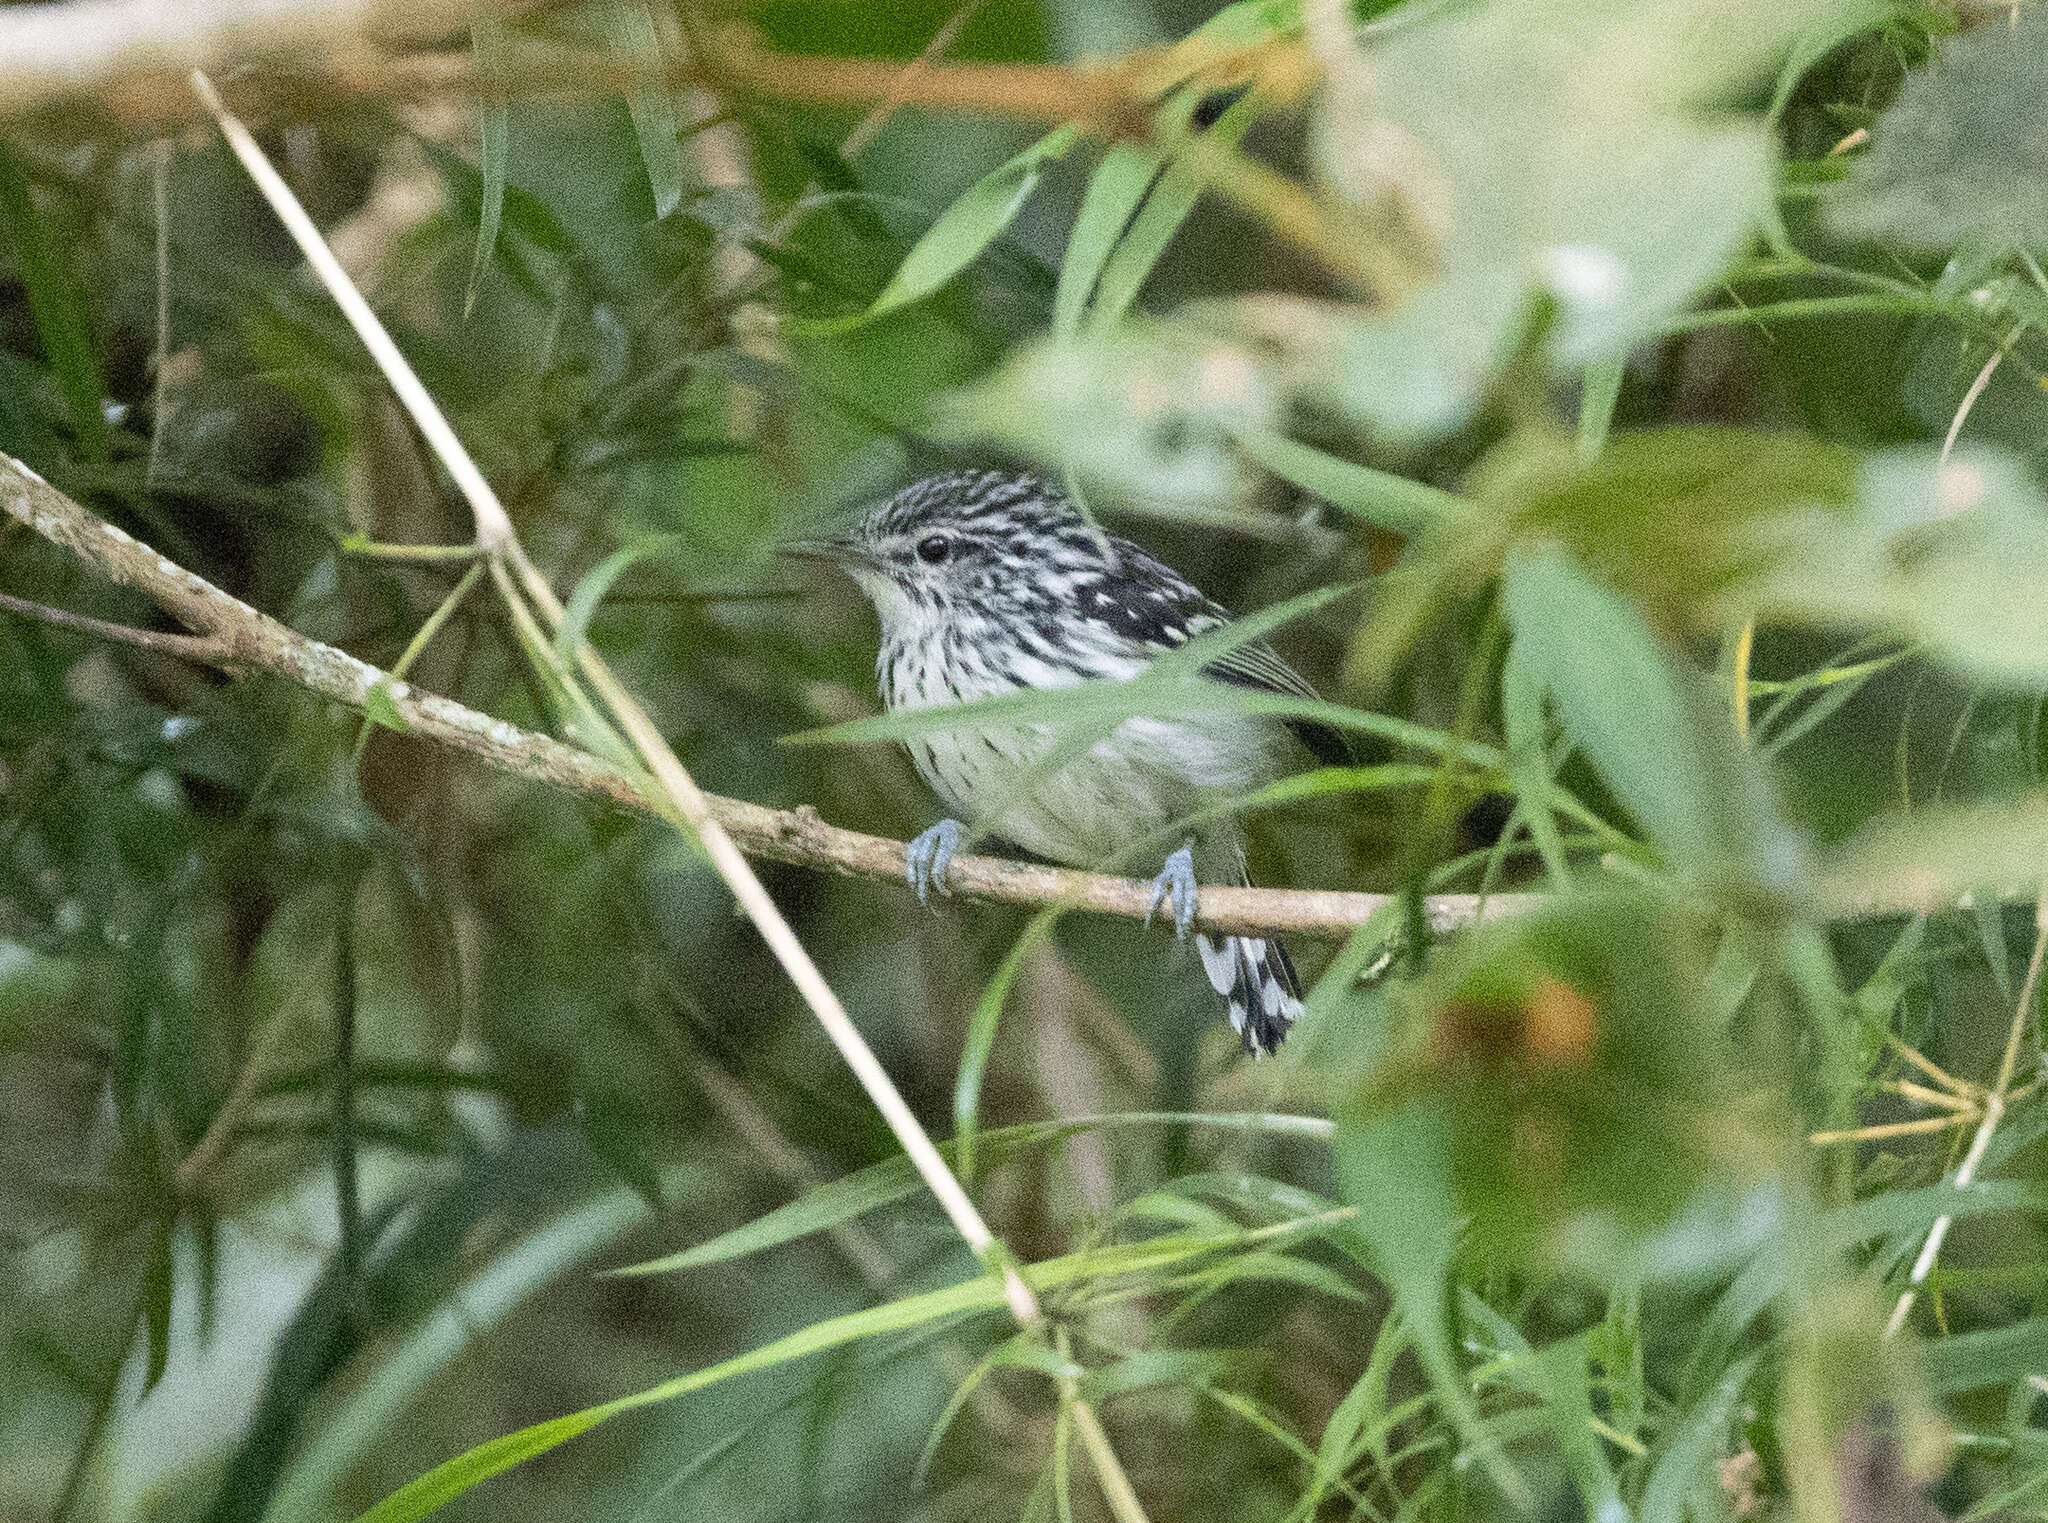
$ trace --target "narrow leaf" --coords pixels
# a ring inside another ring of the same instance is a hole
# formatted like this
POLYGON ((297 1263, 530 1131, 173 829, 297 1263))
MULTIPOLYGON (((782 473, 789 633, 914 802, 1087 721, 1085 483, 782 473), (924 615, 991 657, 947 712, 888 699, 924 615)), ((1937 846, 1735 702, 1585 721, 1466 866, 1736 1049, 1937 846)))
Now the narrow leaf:
POLYGON ((556 653, 565 663, 573 660, 576 649, 583 642, 589 623, 602 599, 621 575, 638 561, 678 548, 683 543, 681 535, 664 534, 639 538, 611 554, 583 577, 572 593, 554 641, 556 653))
MULTIPOLYGON (((1115 325, 1126 315, 1155 266, 1185 221, 1207 184, 1202 173, 1183 162, 1170 162, 1101 270, 1088 325, 1099 331, 1115 325)), ((1233 105, 1202 134, 1219 155, 1237 147, 1263 104, 1255 91, 1233 105)), ((1191 114, 1200 92, 1186 92, 1184 109, 1191 114)))
POLYGON ((34 207, 22 168, 4 143, 0 143, 0 230, 13 250, 36 334, 57 381, 81 445, 93 455, 105 455, 109 435, 103 407, 105 388, 97 361, 85 298, 71 267, 51 240, 47 223, 34 207))
POLYGON ((1339 458, 1277 434, 1247 429, 1235 435, 1238 444, 1262 467, 1299 488, 1321 498, 1372 525, 1396 534, 1413 535, 1468 508, 1464 500, 1444 490, 1339 458))
POLYGON ((504 208, 509 140, 509 109, 501 94, 506 48, 504 25, 494 7, 479 7, 472 22, 472 43, 478 76, 488 92, 480 117, 480 165, 482 186, 478 238, 465 293, 463 313, 466 320, 473 309, 483 277, 493 261, 504 208))
POLYGON ((1055 333, 1072 334, 1079 330, 1086 307, 1106 264, 1162 168, 1159 157, 1141 144, 1121 141, 1112 145, 1091 177, 1069 237, 1055 292, 1053 326, 1055 333))
POLYGON ((1026 958, 1047 938, 1060 910, 1054 905, 1036 915, 1003 960, 983 992, 969 1026, 957 1072, 953 1104, 956 1135, 957 1171, 964 1183, 971 1185, 975 1177, 977 1130, 983 1081, 1005 1002, 1026 958))
POLYGON ((1060 126, 975 183, 945 210, 912 248, 863 319, 875 317, 928 296, 971 264, 1015 219, 1037 187, 1045 165, 1065 155, 1080 140, 1081 128, 1072 124, 1060 126))
POLYGON ((1700 719, 1684 699, 1675 669, 1641 615, 1619 596, 1594 580, 1559 548, 1545 547, 1510 558, 1503 580, 1503 608, 1528 675, 1553 694, 1572 737, 1641 824, 1673 856, 1697 866, 1713 856, 1719 833, 1712 802, 1715 787, 1695 731, 1700 719))
POLYGON ((157 1386, 167 1366, 174 1299, 174 1258, 171 1232, 167 1229, 159 1234, 145 1272, 142 1301, 147 1340, 147 1360, 142 1389, 145 1396, 157 1386))
MULTIPOLYGON (((422 1475, 359 1516, 355 1523, 412 1523, 488 1479, 621 1413, 674 1399, 740 1375, 773 1368, 808 1355, 885 1334, 926 1326, 969 1313, 999 1310, 1005 1305, 1002 1278, 988 1273, 965 1282, 819 1322, 745 1354, 630 1395, 543 1422, 484 1443, 422 1475)), ((1035 1289, 1044 1290, 1096 1278, 1144 1274, 1192 1258, 1271 1238, 1283 1229, 1267 1229, 1224 1237, 1178 1235, 1076 1253, 1025 1268, 1025 1278, 1035 1289)))
MULTIPOLYGON (((802 1238, 920 1194, 923 1186, 908 1158, 895 1157, 815 1188, 801 1198, 693 1248, 661 1258, 606 1271, 608 1275, 627 1276, 672 1272, 728 1261, 802 1238)), ((1270 1113, 1132 1112, 1051 1122, 1024 1123, 979 1134, 980 1166, 989 1168, 1035 1146, 1052 1144, 1089 1131, 1134 1126, 1188 1126, 1328 1138, 1333 1124, 1319 1118, 1270 1113)), ((957 1148, 951 1141, 938 1144, 942 1155, 952 1159, 957 1148)))
POLYGON ((637 0, 612 0, 605 14, 606 29, 612 44, 653 82, 628 93, 628 105, 651 188, 657 217, 665 217, 680 205, 682 194, 679 127, 672 101, 661 83, 666 67, 652 11, 648 5, 637 0))

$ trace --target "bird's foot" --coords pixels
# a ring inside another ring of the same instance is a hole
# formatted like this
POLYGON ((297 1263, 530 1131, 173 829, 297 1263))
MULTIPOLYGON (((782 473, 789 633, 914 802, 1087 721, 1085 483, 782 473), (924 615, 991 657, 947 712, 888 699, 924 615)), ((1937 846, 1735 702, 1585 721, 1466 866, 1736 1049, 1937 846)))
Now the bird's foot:
POLYGON ((920 834, 908 844, 906 855, 907 877, 921 904, 927 903, 930 889, 936 886, 941 894, 951 894, 944 880, 960 839, 961 827, 959 821, 948 818, 920 834))
POLYGON ((1197 912, 1198 890, 1190 842, 1169 855, 1161 871, 1152 882, 1146 921, 1148 927, 1152 917, 1170 895, 1172 901, 1177 941, 1185 938, 1192 926, 1197 912))

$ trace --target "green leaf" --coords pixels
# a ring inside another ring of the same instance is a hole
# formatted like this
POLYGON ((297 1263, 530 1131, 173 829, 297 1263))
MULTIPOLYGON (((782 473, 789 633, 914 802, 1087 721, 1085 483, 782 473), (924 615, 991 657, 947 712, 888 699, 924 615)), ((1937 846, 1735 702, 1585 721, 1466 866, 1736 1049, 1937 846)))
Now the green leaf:
POLYGON ((1589 463, 1597 459, 1605 447, 1626 369, 1625 357, 1617 355, 1596 360, 1585 368, 1583 375, 1577 433, 1577 446, 1580 459, 1589 463))
POLYGON ((409 733, 413 726, 396 704, 392 689, 396 684, 386 675, 373 683, 364 695, 363 712, 367 721, 400 734, 409 733))
POLYGON ((1687 1502, 1701 1487, 1715 1482, 1714 1468, 1724 1454, 1746 1383, 1762 1355, 1759 1351, 1739 1359, 1723 1373, 1711 1392, 1687 1411, 1652 1468, 1641 1503, 1640 1523, 1687 1523, 1687 1502))
POLYGON ((143 1318, 146 1330, 147 1359, 141 1390, 145 1396, 154 1389, 164 1374, 168 1361, 174 1301, 175 1265, 172 1235, 166 1227, 158 1233, 145 1270, 142 1295, 143 1318))
MULTIPOLYGON (((1169 160, 1128 227, 1104 260, 1096 285, 1089 325, 1099 332, 1107 329, 1124 319, 1149 276, 1208 185, 1201 172, 1181 159, 1169 160)), ((1271 109, 1255 92, 1229 107, 1221 117, 1201 132, 1206 146, 1220 152, 1236 147, 1262 109, 1271 109)), ((1186 129, 1187 120, 1204 92, 1193 88, 1183 92, 1175 106, 1162 114, 1161 132, 1165 137, 1186 129)))
POLYGON ((639 561, 679 549, 686 543, 680 534, 659 534, 639 538, 615 551, 580 579, 568 602, 554 641, 555 653, 565 663, 573 660, 576 649, 585 639, 589 623, 601 601, 621 575, 639 561))
POLYGON ((1570 890, 1572 877, 1553 812, 1555 783, 1548 755, 1542 685, 1533 673, 1516 640, 1510 644, 1501 675, 1501 711, 1510 775, 1527 825, 1555 890, 1570 890))
POLYGON ((1646 8, 1576 0, 1495 0, 1495 4, 1434 7, 1383 29, 1310 28, 1325 80, 1314 104, 1312 151, 1330 194, 1381 235, 1387 260, 1411 275, 1375 307, 1273 293, 1190 309, 1189 315, 1258 349, 1292 399, 1360 422, 1384 437, 1419 441, 1469 422, 1494 377, 1535 323, 1546 339, 1541 362, 1566 375, 1620 357, 1690 303, 1773 210, 1774 148, 1764 121, 1722 110, 1723 102, 1816 27, 1878 12, 1870 1, 1688 0, 1646 8))
POLYGON ((957 1072, 953 1100, 957 1171, 963 1183, 971 1186, 976 1176, 976 1139, 983 1082, 1005 1002, 1026 959, 1047 940, 1059 914, 1059 906, 1050 906, 1033 917, 990 979, 979 1000, 967 1032, 957 1072))
MULTIPOLYGON (((310 1427, 264 1516, 268 1523, 310 1523, 335 1516, 334 1496, 351 1467, 386 1442, 394 1418, 481 1337, 564 1272, 647 1221, 645 1200, 627 1187, 602 1192, 509 1242, 473 1272, 381 1358, 315 1426, 310 1427)), ((671 1198, 688 1194, 699 1185, 696 1166, 672 1166, 662 1174, 662 1191, 671 1198)))
POLYGON ((1822 913, 1839 918, 1867 912, 1873 906, 1896 908, 1910 904, 1928 910, 1950 906, 1974 890, 2003 898, 2032 898, 2048 880, 2048 796, 2037 795, 2012 803, 1969 806, 1923 806, 1906 815, 1883 815, 1824 860, 1814 888, 1822 913))
POLYGON ((1877 120, 1869 151, 1857 162, 1831 212, 1836 227, 1852 236, 1892 240, 1920 250, 1943 251, 1974 243, 2019 244, 2048 250, 2048 13, 2028 4, 1941 43, 1932 63, 1908 76, 1893 105, 1877 120))
POLYGON ((1352 1110, 1343 1121, 1336 1147, 1337 1174, 1343 1197, 1358 1209, 1357 1228, 1372 1244, 1434 1395, 1468 1450, 1486 1465, 1504 1491, 1527 1507, 1528 1490, 1480 1418, 1458 1359, 1450 1319, 1450 1275, 1458 1244, 1462 1214, 1451 1171, 1447 1136, 1441 1117, 1426 1106, 1412 1105, 1387 1114, 1367 1116, 1352 1110))
POLYGON ((1034 457, 1056 472, 1072 472, 1086 483, 1155 507, 1216 508, 1234 504, 1238 471, 1232 437, 1245 431, 1276 433, 1282 418, 1282 398, 1255 349, 1245 341, 1185 323, 1130 322, 1111 330, 1052 337, 1019 351, 989 377, 942 400, 934 420, 940 435, 961 440, 989 440, 1034 457))
MULTIPOLYGON (((742 1355, 629 1395, 531 1426, 484 1443, 418 1477, 358 1517, 355 1523, 413 1523, 487 1479, 625 1412, 675 1399, 734 1377, 771 1368, 819 1352, 882 1335, 922 1327, 967 1314, 1000 1310, 1005 1306, 1002 1277, 990 1273, 965 1282, 819 1322, 742 1355)), ((1193 1258, 1270 1239, 1276 1228, 1221 1236, 1172 1235, 1137 1244, 1092 1249, 1024 1267, 1026 1282, 1041 1292, 1086 1281, 1144 1275, 1193 1258)))
MULTIPOLYGON (((605 1273, 623 1276, 673 1272, 734 1259, 829 1229, 864 1214, 918 1195, 924 1186, 908 1158, 896 1157, 818 1187, 803 1197, 691 1249, 605 1273)), ((984 1170, 1032 1147, 1054 1143, 1091 1130, 1132 1126, 1188 1126, 1326 1138, 1334 1131, 1330 1122, 1315 1118, 1269 1113, 1134 1112, 1053 1122, 1025 1123, 981 1133, 977 1145, 984 1170)), ((941 1154, 951 1158, 956 1152, 953 1142, 939 1143, 941 1154)))
POLYGON ((1245 430, 1235 435, 1236 441, 1256 462, 1275 475, 1377 527, 1407 536, 1468 511, 1471 505, 1454 494, 1386 472, 1353 463, 1273 433, 1245 430))
POLYGON ((89 454, 104 457, 108 446, 108 429, 103 407, 106 390, 96 355, 86 298, 72 267, 52 241, 49 224, 34 205, 21 166, 4 142, 0 142, 0 229, 13 251, 37 336, 63 396, 79 443, 89 454))
POLYGON ((643 0, 611 0, 603 14, 605 29, 613 47, 652 83, 628 92, 628 105, 652 193, 657 218, 666 217, 680 205, 683 193, 680 152, 680 131, 673 103, 660 81, 666 77, 666 64, 651 6, 643 0))
POLYGON ((1085 311, 1105 265, 1161 169, 1161 160, 1150 149, 1134 141, 1113 142, 1091 177, 1071 231, 1056 286, 1052 324, 1054 333, 1073 334, 1079 331, 1085 311))
POLYGON ((1046 165, 1066 155, 1081 139, 1081 128, 1070 124, 1057 128, 976 182, 945 210, 907 254, 890 281, 859 321, 874 318, 927 296, 965 269, 1011 224, 1035 190, 1046 165))
POLYGON ((1746 592, 1760 613, 1831 626, 1875 628, 1925 642, 1932 653, 1970 676, 2005 687, 2031 690, 2048 681, 2048 602, 2039 592, 2048 582, 2048 504, 2020 461, 2002 451, 1959 449, 1945 463, 1932 447, 1881 452, 1865 461, 1849 516, 1811 512, 1778 530, 1779 555, 1746 592))
POLYGON ((1924 1344, 1920 1361, 1931 1391, 1947 1395, 2023 1380, 2048 1366, 2048 1317, 2034 1317, 2003 1327, 1952 1335, 1924 1344))
POLYGON ((1838 522, 1855 499, 1861 464, 1852 451, 1798 432, 1686 427, 1634 431, 1612 438, 1590 462, 1557 440, 1503 450, 1476 477, 1476 496, 1508 517, 1520 537, 1556 536, 1583 565, 1615 586, 1664 627, 1686 630, 1716 629, 1753 609, 1751 582, 1792 557, 1783 544, 1804 525, 1838 522))
POLYGON ((1706 706, 1682 687, 1680 673, 1635 609, 1590 577, 1557 547, 1546 547, 1511 555, 1503 578, 1502 601, 1517 655, 1532 679, 1552 694, 1570 735, 1641 824, 1675 861, 1699 868, 1721 860, 1725 832, 1713 799, 1722 786, 1705 754, 1706 706))
POLYGON ((472 45, 478 76, 490 91, 480 113, 481 202, 477 243, 465 291, 463 313, 466 320, 471 314, 483 279, 493 260, 504 208, 509 142, 509 108, 500 93, 505 70, 506 39, 503 23, 495 8, 480 6, 472 20, 472 45))

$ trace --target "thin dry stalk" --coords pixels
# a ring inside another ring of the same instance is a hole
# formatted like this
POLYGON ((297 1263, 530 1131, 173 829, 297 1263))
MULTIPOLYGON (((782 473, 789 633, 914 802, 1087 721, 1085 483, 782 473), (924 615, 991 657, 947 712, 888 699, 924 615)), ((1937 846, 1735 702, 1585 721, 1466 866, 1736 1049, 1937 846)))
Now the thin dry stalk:
MULTIPOLYGON (((651 719, 586 641, 578 643, 576 662, 658 784, 663 800, 697 837, 706 854, 853 1072, 971 1251, 1002 1277, 1006 1301, 1020 1324, 1032 1325, 1041 1319, 1036 1298, 814 962, 651 719)), ((360 337, 471 507, 479 549, 505 565, 552 630, 560 631, 565 613, 546 581, 526 556, 503 506, 432 397, 323 239, 318 229, 244 126, 229 113, 205 75, 195 70, 190 81, 241 161, 360 337)))
MULTIPOLYGON (((1996 1078, 1984 1098, 1982 1119, 1953 1181, 1958 1189, 1967 1188, 1974 1179, 2010 1099, 2022 1039, 2036 999, 2044 957, 2048 949, 2048 892, 2037 896, 2035 909, 2036 935, 1996 1078)), ((1906 1321, 1921 1286, 1934 1266, 1953 1217, 1946 1213, 1935 1221, 1912 1268, 1908 1285, 1895 1306, 1885 1328, 1885 1338, 1894 1337, 1906 1321)))
MULTIPOLYGON (((13 598, 5 606, 30 617, 194 660, 236 674, 268 672, 360 714, 376 691, 410 737, 454 748, 501 773, 655 816, 664 816, 663 805, 622 769, 588 752, 422 690, 337 648, 309 638, 252 608, 88 511, 19 461, 0 453, 0 511, 118 584, 136 588, 198 636, 139 631, 13 598)), ((810 805, 783 810, 723 796, 705 795, 718 824, 753 858, 905 887, 905 842, 828 825, 810 805)), ((1143 922, 1149 911, 1149 884, 1138 880, 983 856, 955 858, 946 884, 954 901, 1041 909, 1049 905, 1143 922)), ((1398 896, 1354 891, 1257 888, 1222 884, 1204 886, 1195 927, 1220 934, 1344 936, 1396 902, 1398 896)), ((1542 901, 1539 894, 1444 894, 1424 901, 1431 928, 1442 931, 1519 913, 1542 901)))

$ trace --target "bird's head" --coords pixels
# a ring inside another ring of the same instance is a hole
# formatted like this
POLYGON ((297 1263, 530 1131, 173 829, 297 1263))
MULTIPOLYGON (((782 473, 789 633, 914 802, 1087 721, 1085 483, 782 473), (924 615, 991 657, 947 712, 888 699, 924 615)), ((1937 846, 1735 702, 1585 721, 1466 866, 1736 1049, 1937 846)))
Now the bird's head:
POLYGON ((886 630, 966 615, 997 617, 1052 613, 1071 600, 1076 586, 1113 570, 1120 555, 1116 543, 1096 529, 1064 493, 1039 477, 981 470, 929 476, 899 492, 863 516, 844 535, 783 545, 784 554, 827 561, 847 573, 873 602, 886 630))

